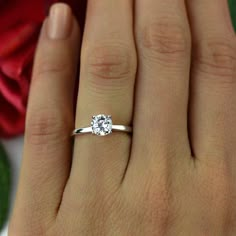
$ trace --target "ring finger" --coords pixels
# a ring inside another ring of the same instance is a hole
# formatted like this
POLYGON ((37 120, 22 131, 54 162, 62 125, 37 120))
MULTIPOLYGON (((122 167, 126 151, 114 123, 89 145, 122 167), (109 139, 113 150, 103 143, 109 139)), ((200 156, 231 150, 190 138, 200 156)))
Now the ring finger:
MULTIPOLYGON (((92 116, 99 114, 112 115, 113 123, 130 126, 132 118, 133 100, 134 85, 136 70, 136 54, 132 26, 133 26, 132 5, 132 1, 122 0, 118 1, 102 0, 103 1, 89 0, 87 8, 87 18, 82 48, 81 65, 80 84, 77 107, 76 122, 76 127, 84 127, 89 125, 92 116)), ((73 191, 73 186, 78 186, 81 188, 92 189, 96 195, 102 187, 106 188, 107 184, 111 185, 111 181, 117 184, 121 181, 128 161, 131 141, 130 136, 124 133, 117 132, 105 137, 99 137, 95 135, 87 134, 75 138, 74 158, 72 166, 71 175, 67 189, 73 191)), ((69 196, 75 196, 75 202, 79 201, 77 196, 74 193, 69 196)))

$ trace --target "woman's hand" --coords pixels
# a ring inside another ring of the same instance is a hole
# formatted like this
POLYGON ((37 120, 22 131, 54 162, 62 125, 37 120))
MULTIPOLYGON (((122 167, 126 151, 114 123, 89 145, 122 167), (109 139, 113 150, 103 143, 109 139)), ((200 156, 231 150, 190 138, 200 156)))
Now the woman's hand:
POLYGON ((81 54, 80 82, 75 123, 73 111, 73 96, 79 46, 79 32, 78 27, 68 7, 62 4, 55 5, 43 26, 36 56, 28 110, 23 163, 17 198, 10 226, 10 236, 44 235, 63 236, 93 235, 138 236, 166 235, 181 236, 236 236, 236 38, 231 24, 226 0, 164 0, 121 0, 117 1, 105 0, 89 0, 81 54), (88 134, 75 137, 74 147, 70 135, 74 127, 88 126, 92 116, 99 114, 112 115, 114 123, 133 126, 133 135, 119 132, 115 132, 105 137, 88 134))

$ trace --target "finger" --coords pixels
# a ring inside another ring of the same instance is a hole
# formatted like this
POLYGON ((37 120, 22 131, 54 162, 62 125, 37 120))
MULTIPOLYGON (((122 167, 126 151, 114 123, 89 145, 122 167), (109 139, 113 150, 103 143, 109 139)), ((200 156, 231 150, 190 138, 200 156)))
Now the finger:
MULTIPOLYGON (((135 102, 134 121, 134 130, 130 169, 133 162, 133 171, 137 172, 143 170, 144 161, 149 166, 157 164, 161 170, 167 162, 166 158, 171 157, 175 163, 185 157, 190 157, 190 151, 188 142, 187 123, 188 90, 189 82, 190 58, 190 33, 184 1, 175 1, 169 0, 165 1, 155 0, 146 0, 148 1, 136 0, 136 31, 137 45, 139 57, 139 69, 135 102), (175 158, 177 154, 178 158, 175 158)), ((147 172, 150 169, 146 168, 147 172)))
POLYGON ((215 160, 216 157, 231 156, 235 156, 236 126, 235 126, 236 112, 235 108, 236 102, 235 89, 236 91, 236 43, 234 31, 230 20, 230 16, 226 0, 206 1, 205 0, 193 1, 188 0, 188 6, 190 14, 193 36, 193 60, 191 90, 190 114, 191 114, 190 124, 191 132, 191 139, 193 151, 196 157, 202 159, 215 160))
MULTIPOLYGON (((93 115, 101 114, 112 115, 113 120, 113 124, 130 125, 132 118, 133 97, 136 66, 135 48, 134 43, 132 27, 132 1, 122 0, 118 1, 102 0, 103 1, 89 0, 87 8, 87 19, 82 48, 81 68, 80 81, 76 120, 76 127, 84 127, 89 126, 93 115)), ((93 185, 93 191, 99 190, 103 184, 111 181, 116 184, 120 182, 129 157, 130 143, 130 136, 124 133, 114 132, 106 137, 99 137, 96 135, 86 134, 75 138, 75 143, 74 156, 70 181, 72 191, 79 186, 84 185, 88 188, 93 185)), ((75 200, 78 201, 78 196, 73 193, 75 200)))
MULTIPOLYGON (((29 225, 34 229, 44 230, 47 226, 45 222, 51 223, 56 214, 60 203, 63 190, 69 173, 71 161, 71 144, 70 133, 73 126, 73 98, 74 82, 77 62, 78 40, 78 28, 69 8, 66 4, 56 4, 51 9, 49 18, 44 23, 38 45, 35 61, 27 116, 25 137, 24 156, 18 193, 15 210, 13 217, 13 227, 16 232, 21 232, 21 229, 28 228, 30 233, 29 225)), ((32 231, 34 235, 37 232, 32 231)), ((38 234, 44 233, 40 231, 38 234)))

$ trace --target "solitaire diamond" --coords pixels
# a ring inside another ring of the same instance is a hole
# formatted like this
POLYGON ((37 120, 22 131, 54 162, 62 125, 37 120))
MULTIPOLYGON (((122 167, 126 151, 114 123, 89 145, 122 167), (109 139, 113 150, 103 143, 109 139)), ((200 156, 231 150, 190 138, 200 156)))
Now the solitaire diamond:
POLYGON ((100 115, 94 116, 93 115, 91 125, 92 131, 92 133, 97 135, 100 136, 105 136, 111 133, 112 133, 112 119, 110 115, 108 116, 107 116, 103 114, 98 114, 100 115))

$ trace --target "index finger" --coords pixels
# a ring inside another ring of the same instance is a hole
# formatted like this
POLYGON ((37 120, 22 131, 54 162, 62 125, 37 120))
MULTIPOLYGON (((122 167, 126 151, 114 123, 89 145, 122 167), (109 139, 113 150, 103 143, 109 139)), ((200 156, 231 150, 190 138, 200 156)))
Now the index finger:
MULTIPOLYGON (((38 45, 35 61, 27 115, 23 163, 21 174, 18 194, 11 224, 11 230, 18 233, 12 235, 18 235, 30 226, 34 229, 43 230, 46 226, 46 222, 52 222, 56 215, 61 201, 61 197, 69 174, 71 161, 71 151, 72 147, 71 142, 70 133, 74 126, 73 109, 73 99, 74 83, 76 71, 79 40, 77 25, 69 7, 64 4, 56 4, 51 9, 49 18, 44 23, 38 45)), ((34 236, 42 233, 41 231, 37 233, 33 231, 34 236)))

